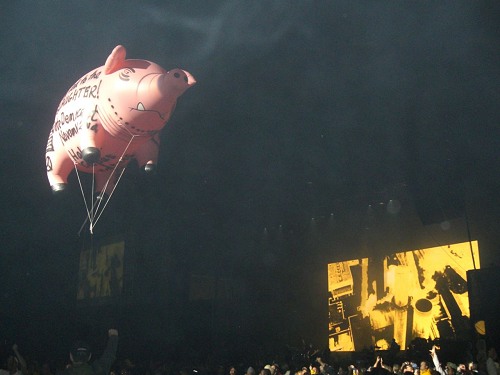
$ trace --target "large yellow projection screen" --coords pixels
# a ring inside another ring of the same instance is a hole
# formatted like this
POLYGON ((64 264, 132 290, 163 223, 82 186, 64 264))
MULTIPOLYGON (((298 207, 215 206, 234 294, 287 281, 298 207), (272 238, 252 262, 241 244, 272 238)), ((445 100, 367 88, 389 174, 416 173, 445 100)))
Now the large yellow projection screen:
POLYGON ((395 253, 381 259, 365 258, 328 264, 329 345, 330 351, 353 351, 371 347, 387 349, 393 338, 402 348, 406 348, 414 338, 421 337, 426 339, 445 338, 466 338, 469 333, 469 303, 466 276, 466 271, 479 267, 479 253, 477 240, 424 249, 395 253))

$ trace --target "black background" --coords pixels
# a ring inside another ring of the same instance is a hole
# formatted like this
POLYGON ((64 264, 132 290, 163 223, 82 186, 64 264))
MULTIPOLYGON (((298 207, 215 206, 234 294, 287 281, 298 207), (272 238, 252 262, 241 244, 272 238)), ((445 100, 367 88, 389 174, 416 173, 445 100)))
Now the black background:
POLYGON ((483 267, 498 263, 499 233, 499 26, 499 2, 283 1, 75 2, 57 1, 43 2, 19 1, 3 4, 0 19, 1 68, 0 73, 1 207, 0 296, 1 331, 7 341, 44 353, 46 340, 62 348, 78 333, 100 340, 108 325, 117 325, 123 335, 122 350, 135 351, 138 342, 154 342, 175 350, 186 344, 222 351, 225 346, 244 352, 255 346, 271 351, 286 344, 299 345, 301 337, 321 348, 327 345, 326 263, 361 256, 381 256, 397 251, 479 239, 483 267), (123 43, 130 58, 150 59, 168 69, 178 66, 191 72, 199 82, 181 97, 171 121, 163 131, 158 175, 148 178, 131 166, 91 239, 88 233, 76 235, 85 215, 76 180, 71 178, 72 194, 66 201, 53 198, 45 178, 44 149, 56 108, 63 94, 79 77, 103 63, 114 46, 123 43), (75 299, 79 250, 110 237, 126 239, 126 279, 123 298, 101 306, 77 306, 75 299), (191 274, 211 275, 230 290, 231 299, 195 303, 188 300, 191 274), (397 200, 395 209, 387 209, 390 199, 397 200))

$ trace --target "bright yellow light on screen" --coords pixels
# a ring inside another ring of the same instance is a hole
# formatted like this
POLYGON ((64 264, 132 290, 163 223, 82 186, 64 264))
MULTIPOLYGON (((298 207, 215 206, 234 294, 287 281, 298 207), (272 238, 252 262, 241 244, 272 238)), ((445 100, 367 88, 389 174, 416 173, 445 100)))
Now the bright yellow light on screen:
POLYGON ((329 345, 331 351, 350 351, 376 345, 384 345, 394 339, 404 349, 414 337, 434 338, 443 337, 460 337, 465 334, 467 324, 466 320, 470 316, 467 286, 467 271, 479 267, 479 253, 477 240, 424 249, 404 251, 387 256, 383 259, 371 259, 365 258, 328 264, 329 318, 329 345))

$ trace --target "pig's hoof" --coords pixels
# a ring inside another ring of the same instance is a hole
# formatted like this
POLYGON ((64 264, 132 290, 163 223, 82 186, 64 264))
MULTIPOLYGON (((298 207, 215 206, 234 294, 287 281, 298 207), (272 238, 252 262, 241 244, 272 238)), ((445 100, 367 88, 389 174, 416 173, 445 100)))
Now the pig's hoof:
POLYGON ((148 174, 154 174, 156 171, 156 165, 154 164, 146 164, 144 167, 144 171, 148 174))
POLYGON ((66 190, 67 184, 63 183, 57 183, 52 185, 51 184, 51 188, 54 195, 59 195, 63 193, 66 190))

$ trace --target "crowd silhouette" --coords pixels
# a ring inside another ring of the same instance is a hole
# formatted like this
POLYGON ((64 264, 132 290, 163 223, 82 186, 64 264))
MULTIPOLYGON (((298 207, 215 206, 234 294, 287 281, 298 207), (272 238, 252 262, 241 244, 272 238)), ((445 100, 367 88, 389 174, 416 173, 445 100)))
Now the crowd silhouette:
POLYGON ((415 339, 408 348, 401 350, 395 341, 388 350, 380 351, 376 347, 366 348, 362 351, 340 355, 335 352, 315 350, 311 347, 301 350, 288 350, 279 354, 260 355, 261 358, 250 358, 233 363, 222 362, 210 356, 204 358, 194 355, 176 358, 127 358, 120 355, 118 330, 108 329, 108 341, 102 353, 93 353, 89 345, 78 340, 73 347, 68 349, 67 357, 40 360, 35 353, 22 353, 15 343, 8 351, 4 350, 0 375, 500 375, 498 357, 495 347, 488 346, 485 340, 479 339, 473 344, 448 342, 443 344, 423 339, 415 339), (456 350, 458 345, 464 350, 456 350))

